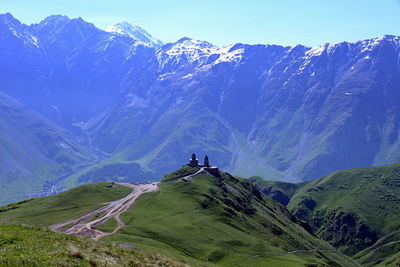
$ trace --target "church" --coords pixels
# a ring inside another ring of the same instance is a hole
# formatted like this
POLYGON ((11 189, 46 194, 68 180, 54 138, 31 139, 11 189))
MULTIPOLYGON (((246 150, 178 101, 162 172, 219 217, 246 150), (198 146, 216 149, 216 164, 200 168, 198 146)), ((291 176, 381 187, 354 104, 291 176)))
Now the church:
POLYGON ((204 167, 208 168, 211 167, 209 163, 209 159, 207 155, 205 156, 204 160, 204 164, 202 165, 200 165, 195 153, 193 153, 188 165, 192 167, 204 167))

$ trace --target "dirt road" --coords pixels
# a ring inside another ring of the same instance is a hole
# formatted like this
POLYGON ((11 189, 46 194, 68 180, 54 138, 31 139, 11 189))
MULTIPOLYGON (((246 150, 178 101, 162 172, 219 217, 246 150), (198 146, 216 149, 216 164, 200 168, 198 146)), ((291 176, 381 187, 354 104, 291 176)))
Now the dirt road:
MULTIPOLYGON (((128 210, 141 194, 158 191, 158 183, 146 184, 137 184, 137 185, 126 183, 116 183, 116 184, 133 188, 132 192, 124 198, 107 203, 105 203, 106 205, 96 210, 82 216, 78 218, 72 219, 50 226, 50 229, 55 231, 73 235, 90 237, 95 240, 97 240, 107 235, 113 234, 125 226, 124 222, 120 219, 120 215, 128 210), (111 232, 102 232, 95 227, 102 224, 112 218, 116 219, 117 227, 111 232)), ((174 182, 190 179, 199 174, 205 171, 206 168, 202 167, 196 173, 189 175, 172 179, 166 182, 174 182)))
POLYGON ((120 218, 120 215, 128 210, 141 194, 158 191, 158 187, 157 183, 135 185, 127 183, 115 183, 117 184, 133 188, 133 191, 125 197, 108 203, 104 206, 94 211, 77 218, 68 220, 61 223, 50 226, 52 230, 68 234, 91 237, 92 239, 97 240, 107 235, 115 233, 125 225, 120 218), (101 224, 110 219, 114 217, 117 222, 117 227, 111 232, 103 232, 97 229, 96 226, 101 224), (97 216, 101 216, 98 219, 97 216))
POLYGON ((178 182, 183 180, 187 180, 193 178, 195 176, 199 175, 201 173, 205 172, 206 168, 205 167, 201 167, 198 171, 190 175, 174 178, 166 181, 163 181, 163 183, 174 182, 178 182))

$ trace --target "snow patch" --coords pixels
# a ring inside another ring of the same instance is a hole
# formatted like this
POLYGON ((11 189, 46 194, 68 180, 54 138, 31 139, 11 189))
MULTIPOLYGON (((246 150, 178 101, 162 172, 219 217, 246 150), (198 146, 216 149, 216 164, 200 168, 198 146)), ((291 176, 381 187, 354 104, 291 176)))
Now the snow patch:
POLYGON ((149 106, 149 102, 142 98, 134 94, 130 93, 126 96, 130 101, 129 104, 125 106, 127 107, 131 107, 144 108, 149 106))
POLYGON ((304 61, 300 67, 299 66, 299 71, 301 72, 311 63, 311 59, 314 57, 318 57, 321 56, 324 51, 330 49, 328 44, 327 44, 319 46, 310 48, 307 52, 306 50, 305 56, 303 57, 304 61))
POLYGON ((69 145, 65 143, 60 143, 59 146, 65 149, 71 149, 70 145, 69 145))
POLYGON ((191 73, 188 74, 182 77, 182 79, 189 79, 194 77, 195 76, 191 73))
POLYGON ((52 105, 51 108, 53 109, 58 113, 60 113, 60 111, 58 107, 54 105, 52 105))
POLYGON ((359 44, 360 44, 361 49, 361 53, 373 51, 372 50, 381 44, 382 42, 387 41, 392 45, 395 50, 399 50, 400 48, 400 38, 399 36, 395 36, 385 35, 383 36, 367 40, 365 40, 357 42, 359 44))
POLYGON ((326 50, 327 46, 326 45, 322 45, 320 46, 314 47, 307 51, 306 54, 306 58, 310 58, 315 56, 319 56, 326 50))
POLYGON ((39 48, 38 39, 36 36, 31 36, 32 44, 38 48, 39 48))

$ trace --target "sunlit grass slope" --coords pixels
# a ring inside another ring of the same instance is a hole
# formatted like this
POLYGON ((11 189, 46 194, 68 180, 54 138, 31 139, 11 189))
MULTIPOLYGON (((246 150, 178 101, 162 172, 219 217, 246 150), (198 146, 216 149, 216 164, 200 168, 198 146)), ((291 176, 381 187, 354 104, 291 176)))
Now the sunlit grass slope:
POLYGON ((73 236, 57 233, 37 227, 12 225, 0 225, 0 266, 41 266, 125 266, 180 266, 182 265, 161 255, 140 252, 136 250, 127 248, 120 248, 111 244, 84 239, 73 236))
POLYGON ((278 182, 263 182, 258 179, 252 179, 256 186, 274 198, 281 193, 289 198, 288 209, 311 224, 315 233, 349 255, 352 255, 363 264, 368 265, 379 264, 386 261, 400 251, 400 163, 391 165, 338 171, 316 180, 301 184, 290 184, 278 182))
POLYGON ((48 226, 72 218, 81 216, 102 206, 106 202, 122 198, 130 193, 132 189, 115 184, 110 188, 111 183, 100 182, 100 183, 86 185, 74 188, 62 193, 42 198, 36 198, 23 201, 6 206, 0 207, 0 222, 17 224, 21 223, 42 226, 48 226))
MULTIPOLYGON (((333 266, 338 265, 349 266, 353 264, 348 258, 334 251, 331 246, 312 235, 304 229, 299 221, 288 212, 286 208, 257 191, 248 181, 236 178, 219 171, 218 175, 202 174, 186 181, 161 183, 159 192, 146 194, 141 197, 131 210, 122 215, 122 219, 127 225, 116 234, 105 237, 105 240, 117 242, 130 242, 147 251, 159 252, 194 265, 207 265, 230 266, 234 265, 253 266, 293 266, 319 265, 323 264, 333 266), (279 256, 272 256, 295 250, 312 250, 310 249, 331 250, 323 252, 303 253, 279 256), (270 255, 265 257, 258 257, 262 255, 270 255)), ((172 176, 177 173, 186 172, 186 170, 176 171, 172 176)))

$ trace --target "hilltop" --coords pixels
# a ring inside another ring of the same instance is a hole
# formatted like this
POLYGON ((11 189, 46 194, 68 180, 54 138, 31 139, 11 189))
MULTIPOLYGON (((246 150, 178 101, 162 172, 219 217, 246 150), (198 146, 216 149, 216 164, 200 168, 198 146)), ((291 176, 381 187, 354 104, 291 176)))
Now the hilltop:
MULTIPOLYGON (((306 224, 295 217, 282 205, 265 196, 246 180, 237 178, 219 170, 211 173, 206 168, 198 167, 191 168, 194 173, 187 174, 189 170, 185 167, 165 177, 163 182, 158 183, 158 191, 142 194, 132 207, 119 216, 125 225, 115 233, 102 237, 99 242, 113 244, 130 244, 136 249, 150 253, 162 254, 181 262, 196 266, 225 266, 240 265, 265 266, 266 264, 292 266, 307 265, 354 266, 355 263, 328 244, 309 233, 306 224), (185 173, 180 179, 176 180, 167 178, 177 177, 176 173, 185 173)), ((51 226, 89 213, 99 209, 108 201, 116 201, 127 196, 131 189, 121 185, 106 183, 98 183, 79 187, 53 196, 29 200, 3 208, 0 214, 0 222, 51 226)), ((93 226, 96 231, 112 232, 117 226, 115 219, 111 219, 93 226)))
POLYGON ((292 184, 280 182, 271 182, 263 181, 259 178, 250 179, 261 191, 281 202, 287 204, 288 209, 296 216, 308 222, 311 226, 314 233, 321 238, 327 241, 345 253, 352 256, 363 264, 368 266, 383 263, 390 263, 394 265, 399 262, 400 234, 400 164, 393 165, 338 171, 310 182, 298 184, 292 184))

